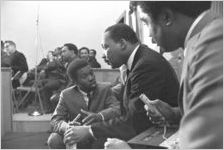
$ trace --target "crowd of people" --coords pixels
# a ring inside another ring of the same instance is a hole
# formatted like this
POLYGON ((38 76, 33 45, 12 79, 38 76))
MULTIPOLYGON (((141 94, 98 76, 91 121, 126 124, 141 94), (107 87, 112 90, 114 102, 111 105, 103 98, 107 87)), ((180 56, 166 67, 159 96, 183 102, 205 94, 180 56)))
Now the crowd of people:
POLYGON ((58 47, 53 51, 48 51, 47 57, 42 59, 40 63, 34 68, 29 70, 28 69, 26 58, 22 52, 17 51, 15 42, 11 41, 4 41, 6 42, 1 41, 1 67, 11 67, 12 71, 12 85, 14 89, 20 86, 34 86, 34 82, 36 81, 39 89, 43 104, 44 108, 44 113, 52 113, 56 106, 59 99, 60 92, 67 87, 71 86, 73 82, 71 82, 66 74, 66 70, 71 61, 77 58, 83 59, 87 61, 89 65, 93 68, 101 68, 101 65, 97 62, 96 58, 96 50, 93 49, 89 50, 86 46, 86 52, 83 56, 83 49, 81 48, 78 50, 77 46, 71 43, 65 43, 62 47, 58 47))
MULTIPOLYGON (((141 19, 148 27, 152 40, 158 44, 165 52, 170 52, 182 47, 184 51, 184 61, 180 83, 174 70, 167 60, 161 55, 140 42, 136 34, 132 28, 125 24, 115 24, 105 29, 102 39, 102 46, 105 51, 105 60, 114 68, 120 68, 120 79, 118 83, 114 85, 100 84, 96 82, 94 73, 90 64, 91 60, 88 56, 91 50, 85 47, 80 48, 79 53, 81 58, 78 58, 78 50, 74 44, 65 44, 62 49, 62 54, 65 68, 62 74, 62 81, 56 81, 61 85, 65 83, 65 88, 60 93, 59 100, 55 109, 51 120, 52 132, 48 139, 48 148, 86 148, 129 149, 133 148, 127 142, 127 141, 142 132, 151 127, 165 124, 178 126, 179 148, 223 149, 223 18, 210 10, 211 2, 207 1, 131 1, 130 8, 139 10, 141 19), (149 103, 145 103, 139 99, 142 93, 151 100, 149 103), (71 86, 63 80, 66 71, 71 86)), ((56 73, 58 77, 61 73, 56 73)))

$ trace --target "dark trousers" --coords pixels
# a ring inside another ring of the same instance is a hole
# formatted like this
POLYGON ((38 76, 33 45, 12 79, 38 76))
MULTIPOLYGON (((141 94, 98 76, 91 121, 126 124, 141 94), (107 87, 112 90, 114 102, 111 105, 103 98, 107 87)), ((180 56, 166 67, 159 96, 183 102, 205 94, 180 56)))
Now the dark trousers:
POLYGON ((53 106, 51 105, 50 98, 52 96, 53 92, 54 91, 58 90, 60 88, 61 84, 62 83, 58 80, 54 79, 43 79, 42 81, 41 79, 42 88, 40 89, 40 93, 43 100, 43 103, 45 112, 53 112, 53 106))

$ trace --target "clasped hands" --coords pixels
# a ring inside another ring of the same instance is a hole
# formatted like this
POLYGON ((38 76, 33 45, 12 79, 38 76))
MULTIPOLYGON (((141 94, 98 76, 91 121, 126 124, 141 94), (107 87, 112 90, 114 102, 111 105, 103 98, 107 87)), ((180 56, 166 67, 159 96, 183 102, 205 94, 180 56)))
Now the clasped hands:
POLYGON ((86 111, 81 109, 81 112, 87 115, 82 121, 82 126, 81 123, 77 122, 75 118, 72 122, 68 123, 68 126, 64 134, 64 138, 63 140, 65 144, 69 144, 70 145, 75 144, 79 142, 84 141, 92 136, 90 132, 91 129, 90 124, 94 122, 101 121, 102 119, 101 115, 97 113, 94 113, 86 111))

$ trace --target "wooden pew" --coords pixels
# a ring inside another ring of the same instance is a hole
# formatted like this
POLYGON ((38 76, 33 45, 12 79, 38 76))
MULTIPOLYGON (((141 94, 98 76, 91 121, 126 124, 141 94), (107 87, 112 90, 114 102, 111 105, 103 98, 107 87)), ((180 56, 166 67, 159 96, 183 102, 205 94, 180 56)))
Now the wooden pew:
POLYGON ((115 81, 120 74, 119 69, 100 69, 94 68, 93 70, 95 74, 96 78, 96 81, 101 82, 107 82, 111 83, 115 82, 115 81))

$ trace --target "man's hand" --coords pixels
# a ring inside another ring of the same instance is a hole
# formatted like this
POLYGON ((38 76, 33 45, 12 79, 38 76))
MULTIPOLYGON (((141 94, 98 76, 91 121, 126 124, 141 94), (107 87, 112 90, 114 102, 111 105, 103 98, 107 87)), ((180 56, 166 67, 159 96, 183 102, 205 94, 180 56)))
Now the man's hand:
POLYGON ((89 112, 82 109, 81 108, 81 112, 87 115, 82 121, 83 124, 84 122, 84 125, 88 125, 94 122, 102 121, 102 116, 100 114, 96 113, 89 112))
POLYGON ((64 140, 63 140, 65 144, 73 145, 74 144, 79 142, 84 141, 90 137, 91 137, 91 135, 89 131, 90 126, 70 126, 66 131, 64 134, 64 140))
POLYGON ((104 149, 131 149, 131 148, 126 142, 119 139, 113 138, 107 138, 107 140, 104 144, 104 149))
POLYGON ((175 119, 179 118, 176 116, 180 114, 176 114, 175 110, 174 110, 175 108, 164 102, 158 99, 151 102, 151 103, 162 115, 163 116, 159 116, 152 112, 154 111, 150 110, 150 106, 149 108, 146 104, 144 107, 147 112, 147 114, 149 117, 149 118, 153 123, 158 124, 164 123, 164 121, 166 121, 171 124, 174 124, 172 123, 179 121, 175 119))

